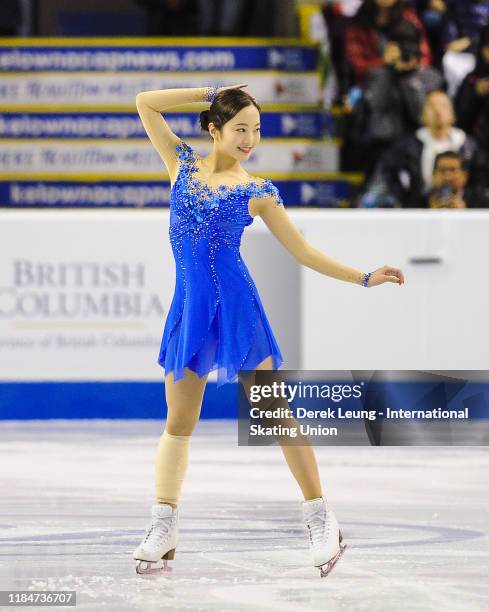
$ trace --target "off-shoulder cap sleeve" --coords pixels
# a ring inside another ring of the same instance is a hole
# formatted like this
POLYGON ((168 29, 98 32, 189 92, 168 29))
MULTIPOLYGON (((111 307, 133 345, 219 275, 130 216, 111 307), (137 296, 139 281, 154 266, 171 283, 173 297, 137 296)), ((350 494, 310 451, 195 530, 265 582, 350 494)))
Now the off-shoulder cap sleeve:
POLYGON ((265 178, 262 183, 258 184, 253 192, 252 197, 263 198, 273 206, 284 206, 283 200, 277 187, 273 183, 269 178, 265 178))

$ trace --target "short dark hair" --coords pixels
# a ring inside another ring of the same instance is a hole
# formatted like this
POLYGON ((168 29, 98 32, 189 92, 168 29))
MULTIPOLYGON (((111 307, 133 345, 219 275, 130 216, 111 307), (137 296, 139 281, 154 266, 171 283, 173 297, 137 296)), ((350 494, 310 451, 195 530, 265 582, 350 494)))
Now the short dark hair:
POLYGON ((454 159, 459 161, 462 169, 467 169, 464 159, 460 153, 455 151, 447 150, 437 154, 434 161, 433 170, 437 170, 439 161, 443 159, 454 159))
POLYGON ((231 88, 218 93, 215 97, 209 109, 205 110, 200 113, 200 124, 203 131, 209 131, 209 123, 212 122, 218 130, 222 129, 223 125, 233 118, 237 113, 247 106, 254 105, 261 113, 261 108, 248 93, 239 88, 231 88))
POLYGON ((403 55, 408 56, 405 59, 413 57, 420 58, 421 54, 421 37, 420 32, 414 24, 404 19, 389 30, 388 37, 389 42, 396 42, 400 47, 403 55))

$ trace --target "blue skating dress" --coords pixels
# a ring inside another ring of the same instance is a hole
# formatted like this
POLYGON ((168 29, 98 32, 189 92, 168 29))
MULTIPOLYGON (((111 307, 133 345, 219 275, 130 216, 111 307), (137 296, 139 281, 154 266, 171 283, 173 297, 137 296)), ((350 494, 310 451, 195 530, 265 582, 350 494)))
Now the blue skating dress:
POLYGON ((174 295, 166 318, 158 360, 167 375, 172 370, 174 382, 184 377, 184 366, 201 376, 217 369, 217 386, 238 381, 238 370, 252 370, 267 357, 272 355, 275 370, 283 363, 283 358, 267 318, 255 284, 240 254, 241 237, 245 227, 254 222, 248 211, 248 202, 251 197, 272 196, 275 205, 283 206, 283 201, 275 185, 268 179, 257 179, 233 186, 221 185, 217 187, 209 186, 196 177, 196 152, 181 139, 175 149, 180 160, 178 176, 171 190, 169 237, 175 261, 176 274, 174 295))

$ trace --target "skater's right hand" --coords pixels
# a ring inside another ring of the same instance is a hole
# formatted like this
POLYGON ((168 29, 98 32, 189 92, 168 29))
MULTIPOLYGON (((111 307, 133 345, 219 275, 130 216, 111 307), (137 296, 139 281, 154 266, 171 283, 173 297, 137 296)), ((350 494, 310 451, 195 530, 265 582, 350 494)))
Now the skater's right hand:
POLYGON ((403 274, 401 270, 393 267, 387 266, 383 266, 373 272, 369 278, 367 287, 372 287, 378 285, 388 282, 396 283, 400 285, 405 282, 403 274))

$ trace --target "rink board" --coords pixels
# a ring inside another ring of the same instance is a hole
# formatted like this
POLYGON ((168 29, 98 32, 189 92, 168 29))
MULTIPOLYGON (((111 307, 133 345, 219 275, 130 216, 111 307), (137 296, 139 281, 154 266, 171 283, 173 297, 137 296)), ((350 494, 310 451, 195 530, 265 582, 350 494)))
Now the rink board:
MULTIPOLYGON (((489 271, 471 264, 487 257, 488 211, 403 211, 325 210, 288 209, 291 218, 311 244, 336 260, 361 270, 373 270, 385 264, 401 267, 406 277, 405 285, 387 284, 370 289, 338 281, 299 265, 258 218, 244 233, 241 253, 256 283, 285 361, 283 369, 330 370, 474 370, 487 369, 489 271)), ((168 209, 141 210, 1 210, 0 235, 3 256, 0 261, 0 345, 1 351, 0 380, 11 385, 3 387, 4 410, 12 410, 6 399, 13 397, 28 418, 46 418, 59 412, 56 402, 46 402, 42 396, 50 397, 49 385, 52 381, 66 384, 64 391, 53 396, 64 404, 66 419, 75 415, 79 387, 74 383, 87 382, 100 392, 85 391, 91 398, 90 415, 127 415, 123 402, 110 400, 109 384, 127 383, 127 398, 134 390, 134 417, 142 410, 162 411, 164 370, 156 363, 165 319, 174 289, 174 262, 168 239, 168 209), (156 385, 155 399, 140 409, 138 382, 156 385)), ((216 378, 211 373, 208 386, 210 392, 216 378)))

